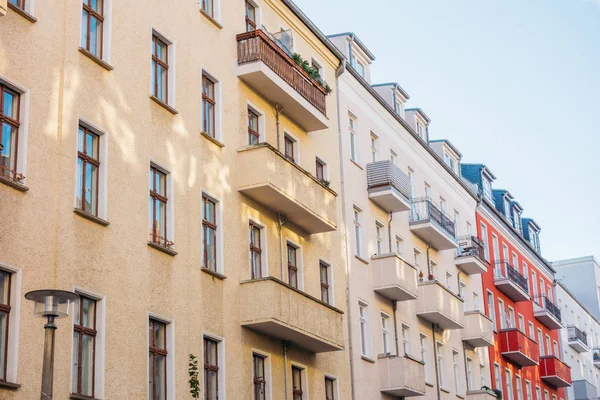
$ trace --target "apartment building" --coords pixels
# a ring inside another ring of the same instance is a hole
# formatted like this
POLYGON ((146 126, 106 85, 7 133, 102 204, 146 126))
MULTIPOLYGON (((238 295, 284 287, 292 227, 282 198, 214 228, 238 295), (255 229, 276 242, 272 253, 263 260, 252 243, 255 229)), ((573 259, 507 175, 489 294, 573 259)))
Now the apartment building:
POLYGON ((571 366, 572 386, 566 389, 566 398, 570 400, 597 399, 597 391, 600 380, 600 355, 598 347, 600 347, 600 323, 565 285, 559 281, 556 287, 556 295, 558 299, 558 305, 561 310, 565 329, 561 329, 560 336, 563 352, 563 358, 566 363, 571 366))
POLYGON ((560 309, 557 305, 555 289, 555 269, 540 255, 539 233, 541 228, 531 219, 522 217, 523 209, 508 190, 493 189, 495 176, 488 167, 482 164, 462 164, 462 176, 478 188, 481 200, 477 210, 477 233, 485 245, 485 257, 493 266, 483 276, 484 301, 486 313, 494 322, 494 336, 496 345, 489 348, 489 357, 492 368, 492 387, 501 391, 505 400, 556 400, 565 398, 565 388, 571 386, 571 371, 561 356, 559 331, 563 326, 560 309))
POLYGON ((482 386, 489 385, 489 368, 486 347, 493 345, 492 321, 482 313, 481 275, 489 268, 480 255, 480 243, 475 236, 475 211, 477 196, 459 177, 460 154, 450 142, 429 141, 429 118, 424 110, 405 108, 409 95, 396 83, 372 84, 370 78, 374 56, 353 32, 328 36, 349 61, 338 83, 344 212, 345 216, 349 287, 348 310, 353 389, 354 399, 386 399, 422 396, 429 399, 476 398, 482 386))
POLYGON ((54 376, 54 398, 91 399, 189 399, 188 354, 194 354, 199 360, 201 396, 205 399, 350 399, 350 373, 347 356, 345 279, 341 213, 336 100, 336 73, 343 56, 290 0, 234 1, 70 1, 9 0, 7 15, 0 17, 0 120, 3 144, 0 167, 0 345, 0 399, 31 399, 39 396, 43 346, 43 321, 36 318, 22 294, 34 289, 53 288, 75 291, 82 296, 74 315, 58 321, 54 376))
POLYGON ((551 263, 557 271, 557 280, 565 287, 576 296, 583 305, 596 319, 600 320, 600 262, 593 256, 586 256, 582 257, 555 261, 551 263))

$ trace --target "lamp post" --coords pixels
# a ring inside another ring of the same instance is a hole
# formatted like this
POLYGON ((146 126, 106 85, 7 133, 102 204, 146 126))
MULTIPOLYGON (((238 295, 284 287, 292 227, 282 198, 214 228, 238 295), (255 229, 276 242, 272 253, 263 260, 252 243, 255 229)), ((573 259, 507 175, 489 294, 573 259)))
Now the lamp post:
POLYGON ((55 319, 67 317, 69 313, 71 303, 76 301, 80 298, 76 293, 60 290, 39 290, 31 291, 25 294, 25 298, 34 302, 34 315, 46 318, 48 322, 44 325, 45 331, 41 392, 41 400, 53 399, 53 379, 54 357, 55 329, 56 331, 55 319))

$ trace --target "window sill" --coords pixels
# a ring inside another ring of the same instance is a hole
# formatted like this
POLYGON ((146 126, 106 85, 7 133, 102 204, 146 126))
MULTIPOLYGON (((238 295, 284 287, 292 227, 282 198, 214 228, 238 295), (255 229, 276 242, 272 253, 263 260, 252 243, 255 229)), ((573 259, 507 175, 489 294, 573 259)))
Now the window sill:
POLYGON ((105 69, 111 72, 114 68, 109 64, 103 60, 99 58, 87 50, 87 49, 80 47, 79 49, 80 53, 81 53, 105 69))
POLYGON ((150 95, 150 98, 159 105, 166 109, 167 110, 174 115, 178 115, 178 111, 163 101, 153 95, 150 95))
POLYGON ((450 394, 450 391, 444 388, 440 387, 440 390, 445 393, 450 394))
POLYGON ((465 398, 465 396, 461 394, 456 394, 456 397, 464 400, 465 398))
POLYGON ((209 269, 204 267, 201 267, 201 271, 218 279, 223 280, 227 279, 227 276, 224 275, 220 273, 209 269))
POLYGON ((88 213, 82 210, 75 208, 74 210, 75 214, 76 214, 91 221, 99 224, 103 226, 107 226, 111 223, 103 219, 88 213))
POLYGON ((37 19, 32 15, 26 11, 20 8, 9 2, 8 3, 8 8, 12 10, 29 21, 33 23, 37 22, 37 19))
POLYGON ((359 164, 355 161, 351 159, 349 160, 356 166, 362 170, 364 170, 364 168, 359 164))
POLYGON ((9 382, 4 381, 0 381, 0 388, 3 388, 12 390, 16 390, 20 388, 21 386, 20 384, 9 382))
POLYGON ((0 183, 2 183, 22 192, 26 192, 30 189, 28 187, 20 183, 10 179, 0 176, 0 183))
POLYGON ((174 251, 176 250, 169 249, 165 247, 150 241, 146 243, 148 244, 148 246, 160 251, 164 253, 169 255, 174 256, 178 255, 178 252, 174 251))
POLYGON ((224 143, 206 133, 207 132, 202 131, 200 132, 201 136, 202 136, 217 146, 221 148, 225 147, 224 143))
POLYGON ((76 394, 70 394, 70 397, 68 397, 72 400, 98 400, 96 399, 91 397, 78 395, 76 394))
POLYGON ((374 364, 377 362, 369 357, 363 355, 362 357, 361 355, 361 359, 370 363, 374 364))
POLYGON ((223 26, 211 16, 201 9, 200 8, 200 13, 206 17, 210 22, 214 24, 217 28, 222 29, 223 29, 223 26))
POLYGON ((429 382, 425 382, 426 385, 433 388, 434 386, 434 384, 429 382))
POLYGON ((369 261, 361 257, 362 256, 355 255, 355 258, 362 262, 363 263, 367 265, 369 264, 369 261))

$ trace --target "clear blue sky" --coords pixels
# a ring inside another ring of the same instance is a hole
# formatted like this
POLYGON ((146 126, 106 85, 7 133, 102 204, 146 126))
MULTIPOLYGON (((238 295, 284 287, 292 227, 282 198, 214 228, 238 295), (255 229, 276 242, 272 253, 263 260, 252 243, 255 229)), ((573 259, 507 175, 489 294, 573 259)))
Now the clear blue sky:
POLYGON ((508 189, 525 209, 524 216, 533 218, 542 227, 541 242, 543 256, 550 260, 589 255, 600 259, 600 111, 600 0, 369 0, 295 0, 301 8, 326 34, 353 31, 376 56, 371 72, 373 83, 396 81, 410 94, 409 106, 422 108, 432 120, 429 137, 450 139, 463 154, 463 162, 486 164, 498 177, 493 187, 508 189))

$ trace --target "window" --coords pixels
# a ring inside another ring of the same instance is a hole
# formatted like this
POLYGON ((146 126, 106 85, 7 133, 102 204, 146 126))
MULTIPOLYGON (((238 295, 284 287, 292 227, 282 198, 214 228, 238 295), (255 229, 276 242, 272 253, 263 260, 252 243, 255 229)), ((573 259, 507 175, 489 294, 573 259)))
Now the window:
POLYGON ((425 196, 426 197, 430 199, 431 191, 431 186, 426 182, 424 182, 424 186, 425 196))
POLYGON ((248 108, 248 143, 251 145, 260 143, 259 124, 259 118, 258 114, 253 111, 252 109, 248 108))
POLYGON ((538 330, 538 343, 540 352, 540 356, 545 356, 544 347, 544 343, 542 331, 539 327, 538 330))
POLYGON ((443 346, 440 342, 436 342, 437 360, 437 364, 438 374, 440 382, 440 386, 443 388, 447 387, 446 383, 445 374, 444 362, 443 355, 443 346))
MULTIPOLYGON (((554 354, 558 359, 560 356, 560 354, 558 345, 557 341, 553 341, 554 354)), ((589 347, 592 347, 593 349, 593 345, 589 347)))
POLYGON ((481 310, 480 305, 479 294, 475 292, 473 292, 473 308, 475 311, 479 311, 481 310))
POLYGON ((326 181, 327 177, 327 168, 326 163, 321 160, 318 158, 316 158, 316 178, 322 181, 326 181))
POLYGON ((512 378, 511 373, 509 369, 505 369, 506 379, 506 389, 507 393, 506 394, 506 399, 509 400, 513 400, 513 395, 512 378))
POLYGON ((335 379, 327 377, 325 377, 325 388, 326 400, 336 400, 335 393, 335 379))
POLYGON ((204 194, 202 198, 203 211, 202 215, 203 239, 203 267, 212 271, 217 271, 217 223, 216 210, 217 206, 215 201, 204 194))
POLYGON ((530 321, 528 322, 529 328, 529 337, 533 340, 535 340, 535 335, 534 324, 530 321))
POLYGON ((482 179, 483 191, 483 195, 488 199, 493 202, 492 188, 491 181, 484 177, 482 179))
POLYGON ((18 151, 20 142, 19 139, 20 115, 20 94, 4 85, 0 84, 0 121, 1 133, 0 166, 0 176, 16 181, 24 180, 24 176, 18 173, 18 151))
POLYGON ((414 266, 418 268, 419 267, 420 251, 417 249, 413 249, 413 256, 414 266))
POLYGON ((360 256, 358 257, 363 257, 364 253, 363 239, 362 214, 362 210, 361 210, 355 206, 353 210, 354 218, 354 227, 355 249, 355 255, 360 256))
POLYGON ((255 6, 253 4, 246 0, 245 5, 245 15, 246 31, 249 32, 256 30, 256 15, 257 11, 255 6))
POLYGON ((382 342, 383 352, 381 353, 386 354, 391 353, 390 349, 389 340, 389 325, 390 317, 382 312, 381 317, 381 322, 382 342))
POLYGON ((253 356, 253 384, 254 400, 266 400, 266 385, 265 362, 265 357, 261 355, 254 353, 253 356))
POLYGON ((522 267, 523 271, 523 275, 527 280, 527 292, 529 295, 530 291, 529 282, 530 282, 528 270, 528 266, 524 261, 522 267))
POLYGON ((304 398, 303 386, 302 377, 303 373, 303 369, 296 366, 292 366, 292 386, 293 400, 303 400, 304 398))
POLYGON ((298 272, 297 247, 289 243, 287 245, 288 274, 288 281, 289 285, 295 288, 298 288, 298 272))
POLYGON ((494 388, 502 391, 503 390, 502 383, 501 378, 502 380, 500 369, 500 365, 496 363, 494 363, 494 381, 495 379, 494 386, 495 384, 494 388))
POLYGON ((549 392, 546 390, 544 390, 544 400, 549 400, 549 392))
POLYGON ((317 71, 318 75, 318 76, 322 81, 323 77, 323 69, 321 65, 314 59, 311 59, 311 66, 313 69, 313 70, 317 71))
MULTIPOLYGON (((448 272, 446 272, 446 287, 451 290, 452 284, 452 274, 448 272)), ((432 267, 432 271, 434 270, 432 267)))
POLYGON ((473 367, 473 363, 472 359, 468 358, 466 360, 466 369, 467 377, 466 381, 467 385, 467 389, 468 391, 473 390, 474 386, 473 385, 473 372, 474 374, 473 367))
POLYGON ((202 7, 202 11, 212 18, 214 18, 214 0, 201 0, 202 7))
POLYGON ((508 327, 510 328, 514 328, 516 327, 515 320, 515 316, 514 309, 510 306, 508 306, 508 312, 507 317, 508 321, 508 327))
POLYGON ((88 51, 98 58, 102 59, 102 49, 103 27, 104 18, 103 15, 103 0, 83 0, 81 40, 81 47, 88 51))
POLYGON ((403 239, 397 236, 396 237, 396 251, 398 255, 402 256, 404 253, 404 243, 403 239))
POLYGON ((523 315, 519 314, 518 315, 518 319, 519 323, 518 325, 519 331, 520 329, 523 333, 527 332, 525 330, 525 324, 523 315))
POLYGON ((423 125, 419 122, 417 122, 416 125, 416 129, 417 133, 420 138, 423 138, 423 133, 424 129, 423 125))
POLYGON ((175 244, 167 238, 168 234, 167 227, 167 205, 168 201, 167 194, 167 175, 164 171, 153 165, 150 165, 150 183, 149 206, 149 212, 151 225, 150 242, 169 248, 175 244))
POLYGON ((533 289, 533 293, 534 301, 538 302, 538 291, 536 279, 537 280, 535 269, 534 271, 532 268, 531 275, 531 284, 533 289))
POLYGON ((219 343, 215 340, 205 337, 204 338, 204 400, 218 400, 219 385, 219 381, 218 377, 219 373, 219 364, 218 349, 219 343))
POLYGON ((493 294, 492 292, 488 290, 487 293, 487 313, 489 318, 493 321, 493 326, 495 331, 497 329, 495 313, 495 306, 493 294))
POLYGON ((150 318, 149 323, 149 396, 149 400, 166 400, 167 396, 167 339, 166 324, 150 318))
POLYGON ((551 339, 549 335, 547 333, 546 335, 546 351, 548 356, 552 355, 552 350, 551 339))
POLYGON ((0 381, 7 381, 7 366, 9 347, 9 324, 11 308, 11 304, 10 300, 11 294, 11 274, 0 269, 0 381))
POLYGON ((466 296, 466 284, 462 282, 459 282, 458 295, 460 297, 464 300, 464 311, 469 311, 468 306, 468 304, 466 296))
POLYGON ((215 110, 216 106, 215 95, 215 82, 205 74, 203 74, 202 79, 202 114, 203 132, 211 137, 216 138, 215 119, 215 110))
POLYGON ((376 134, 372 132, 371 133, 370 138, 371 142, 371 146, 372 162, 376 162, 378 158, 378 138, 376 134))
POLYGON ((319 262, 320 271, 321 298, 322 301, 327 304, 331 304, 330 299, 331 295, 330 290, 331 290, 330 283, 330 266, 322 261, 319 262))
POLYGON ((482 222, 480 226, 481 230, 481 238, 484 243, 485 243, 484 248, 484 256, 485 260, 489 262, 490 260, 489 246, 486 244, 490 243, 488 241, 488 237, 487 226, 484 224, 482 222))
POLYGON ((368 309, 368 305, 365 303, 359 302, 359 320, 360 328, 361 348, 361 352, 363 356, 369 357, 371 353, 370 342, 370 331, 368 309))
POLYGON ((525 391, 526 396, 526 400, 533 400, 532 398, 532 394, 531 385, 530 381, 526 380, 525 383, 526 393, 525 391))
POLYGON ((380 255, 384 253, 384 227, 381 223, 377 222, 376 223, 376 254, 380 255))
POLYGON ((518 375, 516 375, 515 380, 516 390, 517 396, 517 400, 523 400, 522 385, 521 377, 518 375))
POLYGON ((447 209, 447 204, 445 199, 444 199, 441 195, 439 200, 440 202, 440 210, 444 213, 446 213, 447 209))
POLYGON ((297 162, 296 156, 295 153, 296 142, 293 138, 286 134, 284 138, 285 145, 284 148, 286 158, 293 162, 297 162))
POLYGON ((462 393, 462 390, 460 380, 460 370, 459 353, 453 349, 452 353, 453 359, 453 369, 455 384, 455 393, 458 394, 462 393))
POLYGON ((21 9, 25 10, 25 0, 8 0, 8 3, 12 4, 21 9))
POLYGON ((516 271, 518 272, 519 270, 519 265, 518 258, 517 254, 513 252, 512 255, 512 264, 516 271))
POLYGON ((431 375, 429 359, 428 350, 427 336, 423 335, 425 334, 420 333, 420 344, 421 360, 424 364, 425 368, 425 381, 427 382, 431 382, 431 375))
POLYGON ((165 103, 168 103, 168 78, 169 63, 168 50, 169 44, 153 32, 152 41, 152 46, 153 50, 152 59, 152 95, 165 103))
POLYGON ((100 166, 99 155, 99 144, 100 140, 99 135, 84 126, 80 125, 78 131, 78 147, 77 170, 77 181, 76 204, 77 208, 94 216, 98 216, 98 208, 99 170, 100 166))
POLYGON ((541 394, 541 390, 539 386, 536 386, 536 400, 542 400, 541 394))
POLYGON ((357 71, 360 76, 366 79, 366 74, 365 76, 366 70, 365 65, 359 61, 356 63, 357 71))
POLYGON ((403 347, 404 354, 405 356, 410 354, 411 353, 410 344, 411 344, 410 339, 410 328, 408 325, 402 324, 401 331, 402 335, 403 347))
POLYGON ((506 315, 506 311, 504 306, 504 302, 502 299, 498 299, 498 304, 500 323, 500 329, 505 329, 508 327, 506 315))
POLYGON ((456 172, 456 165, 457 163, 455 159, 448 154, 446 153, 444 153, 444 160, 446 164, 452 171, 456 172))
POLYGON ((486 380, 487 373, 485 364, 481 363, 480 363, 479 367, 480 373, 480 383, 481 387, 486 386, 487 386, 487 378, 486 380))
POLYGON ((84 396, 94 397, 95 365, 96 337, 97 333, 96 326, 96 300, 81 295, 74 316, 73 349, 73 358, 72 383, 73 393, 77 395, 84 396))
POLYGON ((397 153, 392 150, 390 150, 390 160, 394 165, 398 166, 398 157, 397 153))
POLYGON ((348 121, 349 125, 350 143, 350 155, 352 161, 359 162, 358 153, 357 133, 356 118, 349 114, 348 121))
POLYGON ((250 221, 249 226, 249 242, 251 270, 251 279, 259 279, 263 277, 262 270, 262 260, 261 231, 262 228, 255 223, 250 221))

